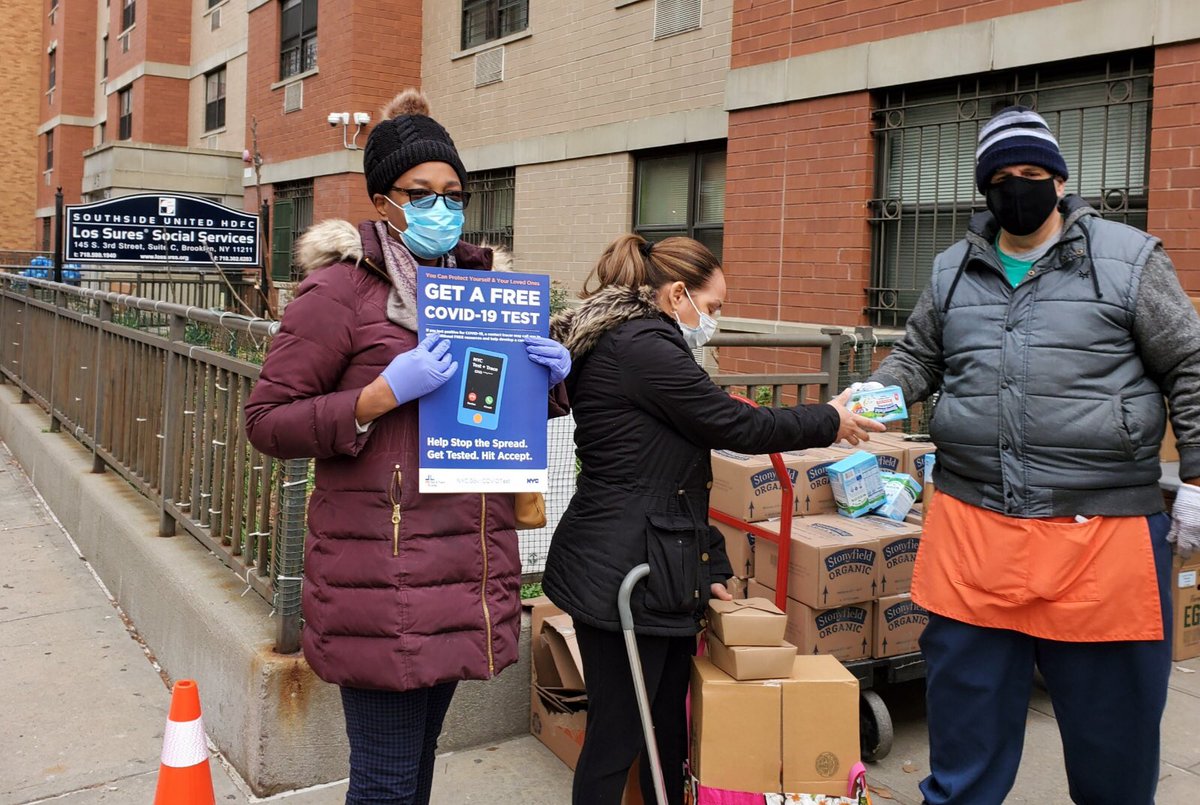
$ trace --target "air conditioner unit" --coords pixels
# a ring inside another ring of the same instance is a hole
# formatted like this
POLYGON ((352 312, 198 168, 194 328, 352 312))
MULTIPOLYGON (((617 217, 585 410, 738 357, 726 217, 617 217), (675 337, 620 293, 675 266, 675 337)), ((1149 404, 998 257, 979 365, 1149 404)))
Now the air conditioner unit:
POLYGON ((475 57, 475 78, 474 82, 475 88, 499 82, 504 81, 505 47, 498 47, 478 53, 475 57))
POLYGON ((297 81, 287 85, 284 89, 283 111, 286 113, 302 110, 303 106, 303 81, 297 81))
POLYGON ((655 9, 653 38, 657 40, 685 32, 699 29, 701 25, 702 0, 656 0, 655 9))
POLYGON ((214 10, 210 16, 211 24, 210 31, 216 31, 222 26, 222 9, 219 7, 214 10))

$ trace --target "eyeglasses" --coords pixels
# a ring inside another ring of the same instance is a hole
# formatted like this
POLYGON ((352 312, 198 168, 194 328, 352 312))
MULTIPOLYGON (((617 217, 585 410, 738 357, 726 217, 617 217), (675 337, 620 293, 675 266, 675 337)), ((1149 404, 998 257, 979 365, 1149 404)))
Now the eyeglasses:
POLYGON ((441 194, 422 188, 416 188, 406 189, 392 186, 391 191, 405 194, 414 207, 422 209, 429 209, 433 207, 439 197, 443 199, 446 207, 452 210, 463 210, 468 206, 471 196, 471 192, 456 190, 441 194))

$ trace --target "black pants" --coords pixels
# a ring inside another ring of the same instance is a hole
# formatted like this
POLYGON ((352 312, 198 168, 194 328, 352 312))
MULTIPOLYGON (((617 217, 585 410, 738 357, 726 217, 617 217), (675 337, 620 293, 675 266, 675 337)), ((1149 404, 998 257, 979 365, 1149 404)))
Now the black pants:
POLYGON ((346 800, 347 805, 363 803, 386 803, 390 805, 425 805, 429 802, 438 736, 457 683, 451 682, 432 687, 401 692, 342 687, 341 692, 350 747, 350 780, 346 800))
MULTIPOLYGON (((630 767, 640 755, 641 790, 647 803, 656 801, 650 769, 644 754, 644 738, 623 637, 620 632, 611 632, 577 623, 575 627, 584 671, 588 700, 588 713, 586 733, 573 784, 573 805, 619 805, 630 767)), ((691 657, 695 654, 696 638, 639 636, 638 643, 665 781, 668 803, 679 805, 683 802, 683 767, 687 757, 686 699, 689 683, 691 657)))

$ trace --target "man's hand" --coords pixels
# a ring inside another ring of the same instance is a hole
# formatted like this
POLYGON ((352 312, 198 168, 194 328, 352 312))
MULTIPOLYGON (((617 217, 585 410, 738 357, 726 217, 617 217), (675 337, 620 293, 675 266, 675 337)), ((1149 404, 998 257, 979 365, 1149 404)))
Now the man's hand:
POLYGON ((1172 525, 1167 540, 1174 543, 1176 553, 1186 559, 1195 551, 1200 550, 1200 484, 1200 479, 1182 483, 1177 493, 1172 512, 1172 525))
POLYGON ((852 445, 857 445, 862 441, 869 441, 869 432, 882 432, 886 430, 886 424, 851 413, 847 408, 852 393, 852 388, 848 388, 828 403, 838 411, 840 422, 836 441, 846 441, 852 445))

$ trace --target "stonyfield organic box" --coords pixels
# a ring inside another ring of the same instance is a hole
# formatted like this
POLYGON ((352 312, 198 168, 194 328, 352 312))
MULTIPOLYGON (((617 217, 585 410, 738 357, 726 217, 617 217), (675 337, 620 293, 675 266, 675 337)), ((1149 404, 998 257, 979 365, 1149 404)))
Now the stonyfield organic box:
POLYGON ((871 516, 866 520, 873 521, 882 531, 891 528, 890 523, 907 527, 896 529, 896 533, 881 535, 880 540, 881 566, 880 571, 878 593, 880 597, 909 592, 920 542, 922 525, 919 518, 907 520, 903 523, 896 523, 885 518, 871 516))
POLYGON ((736 577, 747 578, 754 576, 755 548, 755 536, 743 530, 710 519, 710 525, 716 528, 724 539, 727 556, 736 577))
MULTIPOLYGON (((885 518, 866 517, 855 520, 837 515, 820 515, 793 519, 787 595, 816 609, 869 600, 877 596, 882 563, 879 542, 881 537, 916 531, 915 527, 900 522, 894 525, 905 527, 906 531, 880 528, 875 522, 885 518)), ((761 539, 756 548, 756 579, 774 589, 778 566, 778 545, 761 539)), ((760 526, 778 533, 779 521, 771 521, 760 526)))
POLYGON ((915 603, 907 593, 902 595, 882 597, 876 602, 875 608, 873 658, 883 658, 916 652, 920 650, 918 641, 928 622, 928 612, 915 603))
POLYGON ((1174 561, 1172 579, 1172 592, 1174 604, 1174 629, 1172 658, 1175 662, 1200 656, 1200 553, 1185 561, 1177 557, 1174 561))
MULTIPOLYGON (((787 623, 785 639, 796 646, 800 654, 830 654, 844 663, 869 657, 873 643, 875 602, 870 601, 829 609, 815 609, 789 597, 786 605, 787 623)), ((748 590, 752 596, 773 598, 775 592, 757 579, 751 579, 748 590)))
MULTIPOLYGON (((768 455, 748 455, 722 450, 712 452, 713 485, 710 494, 710 507, 748 522, 756 522, 782 516, 781 485, 768 455)), ((826 448, 803 451, 789 451, 781 454, 794 488, 794 513, 801 516, 835 510, 833 497, 823 468, 845 456, 844 452, 826 448)))

